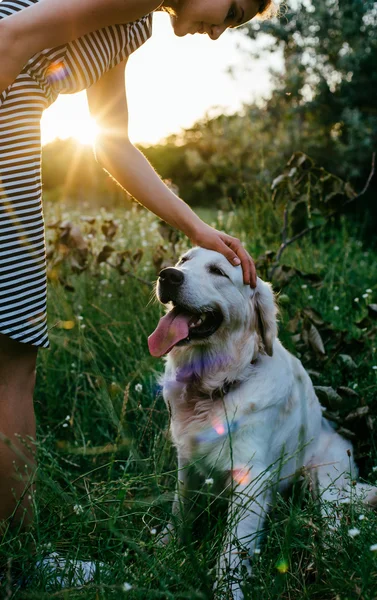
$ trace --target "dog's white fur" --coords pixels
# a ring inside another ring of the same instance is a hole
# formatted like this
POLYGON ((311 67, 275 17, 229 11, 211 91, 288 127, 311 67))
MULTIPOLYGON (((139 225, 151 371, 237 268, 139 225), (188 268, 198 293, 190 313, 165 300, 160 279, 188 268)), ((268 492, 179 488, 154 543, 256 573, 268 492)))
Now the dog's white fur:
MULTIPOLYGON (((300 472, 307 472, 322 501, 340 502, 350 496, 352 481, 357 474, 353 459, 351 443, 340 436, 324 418, 311 381, 300 361, 287 351, 277 339, 276 306, 270 285, 259 279, 255 290, 244 284, 241 267, 234 267, 219 253, 195 247, 183 256, 184 260, 175 266, 185 275, 179 291, 179 301, 197 311, 220 309, 225 319, 219 329, 209 338, 174 347, 167 356, 165 372, 162 379, 164 399, 171 413, 171 435, 178 454, 178 487, 172 511, 178 516, 187 504, 190 490, 197 485, 190 480, 188 465, 195 463, 206 477, 225 476, 230 494, 226 544, 220 560, 218 578, 228 580, 229 590, 235 599, 241 599, 242 566, 250 573, 250 559, 258 544, 258 536, 275 492, 285 490, 300 472), (210 265, 216 265, 226 276, 210 273, 210 265)), ((376 490, 357 483, 356 492, 372 502, 376 490)))

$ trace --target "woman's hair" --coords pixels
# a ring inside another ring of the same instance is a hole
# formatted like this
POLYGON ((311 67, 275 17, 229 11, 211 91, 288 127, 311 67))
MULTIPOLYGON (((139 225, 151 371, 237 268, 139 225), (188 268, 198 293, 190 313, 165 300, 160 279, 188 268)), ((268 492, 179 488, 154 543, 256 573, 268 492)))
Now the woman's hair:
MULTIPOLYGON (((261 0, 257 15, 258 19, 267 19, 277 15, 278 13, 278 9, 274 0, 261 0)), ((172 7, 162 5, 156 10, 166 12, 172 16, 175 16, 175 11, 172 7)))
POLYGON ((278 11, 278 9, 274 1, 272 0, 262 0, 258 11, 257 16, 260 19, 267 19, 277 15, 278 11))

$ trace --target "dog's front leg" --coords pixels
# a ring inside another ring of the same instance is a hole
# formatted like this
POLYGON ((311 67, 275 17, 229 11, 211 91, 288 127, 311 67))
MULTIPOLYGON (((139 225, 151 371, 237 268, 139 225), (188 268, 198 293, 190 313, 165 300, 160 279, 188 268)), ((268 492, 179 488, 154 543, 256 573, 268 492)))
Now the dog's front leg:
POLYGON ((226 592, 224 597, 230 597, 234 600, 242 600, 244 596, 241 589, 241 585, 245 574, 251 574, 250 559, 258 545, 260 534, 264 524, 266 514, 268 510, 271 497, 271 487, 270 476, 267 470, 256 470, 253 466, 252 470, 234 469, 232 473, 231 489, 229 503, 227 525, 226 542, 219 563, 218 581, 216 585, 217 597, 223 597, 220 592, 226 592))
POLYGON ((172 507, 172 519, 165 528, 162 534, 160 541, 162 544, 166 544, 170 542, 175 530, 177 530, 180 524, 184 524, 191 507, 192 503, 193 492, 198 489, 198 478, 190 467, 190 462, 178 454, 178 463, 177 484, 172 507))

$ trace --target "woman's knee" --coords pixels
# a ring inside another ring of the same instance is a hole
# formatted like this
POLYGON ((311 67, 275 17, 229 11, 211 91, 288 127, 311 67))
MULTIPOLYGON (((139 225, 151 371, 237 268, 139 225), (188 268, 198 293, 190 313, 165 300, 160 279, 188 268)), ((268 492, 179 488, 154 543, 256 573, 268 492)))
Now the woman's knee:
POLYGON ((31 398, 34 390, 37 353, 37 348, 33 346, 15 341, 0 333, 0 405, 7 401, 7 397, 18 396, 20 401, 31 398))
POLYGON ((31 440, 35 438, 35 420, 33 402, 37 349, 11 340, 0 334, 0 441, 2 448, 3 461, 7 462, 9 456, 19 453, 29 456, 33 453, 27 447, 31 440))

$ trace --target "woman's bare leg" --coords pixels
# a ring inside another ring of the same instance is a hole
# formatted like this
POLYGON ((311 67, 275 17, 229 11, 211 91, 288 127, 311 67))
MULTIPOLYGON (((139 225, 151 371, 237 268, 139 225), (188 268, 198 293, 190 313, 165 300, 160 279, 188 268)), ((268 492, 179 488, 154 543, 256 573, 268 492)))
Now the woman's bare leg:
POLYGON ((33 402, 37 348, 29 345, 16 342, 5 336, 0 334, 0 522, 12 516, 15 522, 26 524, 32 519, 32 513, 30 500, 31 486, 35 465, 35 459, 33 450, 35 435, 35 420, 33 402))

